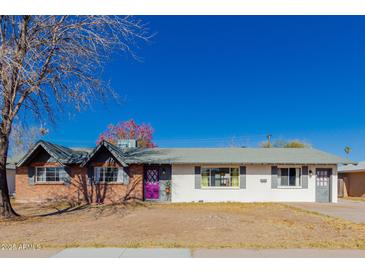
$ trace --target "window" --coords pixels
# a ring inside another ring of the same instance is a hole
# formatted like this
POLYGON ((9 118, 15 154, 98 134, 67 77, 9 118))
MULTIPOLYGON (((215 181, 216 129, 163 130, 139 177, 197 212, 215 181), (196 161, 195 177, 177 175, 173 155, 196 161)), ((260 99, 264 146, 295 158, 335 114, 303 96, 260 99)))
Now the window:
POLYGON ((278 180, 279 186, 286 187, 300 187, 301 185, 301 168, 290 167, 286 168, 287 167, 283 168, 279 168, 278 171, 278 180))
POLYGON ((109 182, 113 182, 128 183, 128 176, 124 168, 110 167, 96 167, 94 168, 95 182, 105 182, 105 183, 109 182))
POLYGON ((64 167, 36 167, 36 182, 62 182, 67 180, 68 176, 68 175, 65 170, 64 167))
POLYGON ((202 187, 239 187, 239 168, 202 168, 201 173, 202 179, 201 183, 202 187))

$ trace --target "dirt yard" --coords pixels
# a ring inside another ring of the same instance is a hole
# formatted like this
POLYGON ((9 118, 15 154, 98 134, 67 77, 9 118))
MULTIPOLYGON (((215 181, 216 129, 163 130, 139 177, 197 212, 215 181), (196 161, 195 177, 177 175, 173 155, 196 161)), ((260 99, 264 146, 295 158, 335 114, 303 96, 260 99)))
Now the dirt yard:
POLYGON ((365 197, 343 197, 342 199, 346 200, 357 201, 361 202, 365 202, 365 197))
POLYGON ((287 205, 267 203, 251 203, 247 204, 231 203, 220 203, 216 204, 142 204, 110 206, 89 206, 70 209, 64 212, 62 205, 57 208, 52 206, 26 205, 15 204, 16 210, 23 215, 44 214, 48 215, 28 218, 15 221, 0 221, 0 244, 28 243, 40 245, 44 247, 114 247, 170 247, 215 248, 231 247, 239 248, 365 248, 365 225, 353 223, 304 211, 287 205))

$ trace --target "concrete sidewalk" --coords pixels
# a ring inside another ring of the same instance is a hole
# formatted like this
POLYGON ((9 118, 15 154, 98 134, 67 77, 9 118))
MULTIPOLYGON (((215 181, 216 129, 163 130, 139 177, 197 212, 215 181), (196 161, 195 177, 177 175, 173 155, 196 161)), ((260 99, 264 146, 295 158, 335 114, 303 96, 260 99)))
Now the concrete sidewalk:
POLYGON ((190 249, 180 249, 170 248, 172 249, 164 248, 68 248, 70 249, 65 249, 58 253, 53 256, 55 258, 191 258, 191 253, 190 249))
POLYGON ((243 249, 197 249, 193 250, 189 249, 179 248, 166 249, 162 248, 70 248, 61 250, 51 249, 24 251, 0 251, 0 258, 8 257, 13 258, 21 258, 38 257, 43 258, 47 257, 60 258, 365 258, 365 250, 338 249, 334 250, 324 249, 243 249))
POLYGON ((198 258, 365 258, 365 250, 356 250, 346 249, 342 250, 314 249, 264 249, 260 250, 250 249, 200 249, 193 252, 193 257, 198 258))
POLYGON ((0 258, 46 258, 51 257, 62 251, 62 249, 40 249, 38 250, 0 250, 0 258))

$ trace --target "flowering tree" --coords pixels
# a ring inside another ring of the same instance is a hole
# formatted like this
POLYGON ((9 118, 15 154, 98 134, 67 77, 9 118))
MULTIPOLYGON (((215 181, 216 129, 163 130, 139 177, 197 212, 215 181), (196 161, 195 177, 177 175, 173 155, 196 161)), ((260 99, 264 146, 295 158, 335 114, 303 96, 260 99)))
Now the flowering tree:
POLYGON ((118 139, 136 139, 138 147, 144 147, 149 148, 157 146, 153 141, 152 142, 154 129, 149 125, 143 123, 139 125, 132 119, 129 120, 124 122, 120 122, 115 125, 111 124, 109 125, 107 130, 101 133, 97 141, 97 144, 104 140, 116 144, 118 139))

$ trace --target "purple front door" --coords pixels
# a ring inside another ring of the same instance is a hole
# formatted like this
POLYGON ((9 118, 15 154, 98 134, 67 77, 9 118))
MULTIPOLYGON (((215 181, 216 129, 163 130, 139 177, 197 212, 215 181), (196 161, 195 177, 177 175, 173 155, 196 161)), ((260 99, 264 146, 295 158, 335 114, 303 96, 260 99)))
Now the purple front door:
POLYGON ((148 200, 158 200, 160 197, 159 175, 159 171, 158 167, 146 167, 145 176, 145 199, 148 200))

